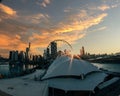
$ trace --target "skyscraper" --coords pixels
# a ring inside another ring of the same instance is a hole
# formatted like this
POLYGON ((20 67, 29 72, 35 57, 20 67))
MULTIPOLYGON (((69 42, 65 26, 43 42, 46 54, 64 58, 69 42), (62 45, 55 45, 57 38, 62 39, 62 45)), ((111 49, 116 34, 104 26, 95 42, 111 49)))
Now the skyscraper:
POLYGON ((47 59, 49 59, 50 55, 49 47, 48 49, 47 47, 46 52, 47 59))
POLYGON ((82 48, 82 54, 85 55, 85 50, 83 45, 82 48))
POLYGON ((18 61, 18 51, 10 51, 9 55, 9 59, 12 61, 18 61))
POLYGON ((51 41, 51 58, 54 59, 57 57, 57 43, 53 41, 52 43, 51 41))
POLYGON ((85 50, 83 45, 81 50, 80 48, 80 55, 83 56, 85 55, 85 50))
POLYGON ((46 61, 47 58, 47 54, 46 50, 44 50, 43 57, 46 61))

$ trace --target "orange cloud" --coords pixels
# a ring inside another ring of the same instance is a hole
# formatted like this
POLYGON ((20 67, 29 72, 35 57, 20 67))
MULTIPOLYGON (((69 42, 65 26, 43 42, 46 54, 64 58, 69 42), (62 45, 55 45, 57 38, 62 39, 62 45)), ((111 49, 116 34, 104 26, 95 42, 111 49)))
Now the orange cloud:
POLYGON ((95 16, 87 18, 84 20, 79 20, 79 18, 83 15, 77 15, 77 17, 75 16, 73 16, 74 19, 69 21, 72 21, 70 22, 68 23, 70 24, 67 24, 63 22, 59 24, 59 28, 57 28, 55 29, 55 33, 64 33, 78 31, 80 32, 94 25, 96 25, 100 23, 101 21, 102 23, 103 18, 107 16, 107 15, 108 14, 105 13, 101 14, 97 16, 93 17, 95 16))
POLYGON ((101 10, 104 11, 108 9, 109 9, 111 8, 107 5, 103 5, 101 6, 100 6, 97 8, 101 10))
POLYGON ((49 16, 46 14, 39 13, 37 14, 36 14, 28 16, 24 16, 21 18, 29 23, 34 24, 44 23, 42 22, 46 23, 44 22, 49 22, 49 16))
MULTIPOLYGON (((25 43, 31 42, 31 52, 36 53, 37 53, 38 49, 41 48, 46 48, 51 41, 58 39, 62 39, 67 41, 72 44, 75 43, 76 43, 76 41, 82 38, 86 35, 85 30, 89 28, 102 22, 103 20, 107 15, 108 14, 104 13, 98 15, 92 16, 85 10, 80 10, 79 12, 75 14, 67 15, 66 18, 65 18, 56 24, 52 24, 50 20, 49 21, 49 16, 45 14, 41 14, 41 13, 35 15, 29 16, 28 17, 27 22, 28 20, 27 24, 21 23, 16 21, 11 23, 7 22, 9 23, 3 22, 6 20, 4 20, 1 22, 2 26, 0 32, 0 42, 1 40, 0 48, 4 49, 13 50, 25 50, 25 49, 28 45, 25 43), (31 25, 34 24, 39 24, 40 22, 40 26, 31 25), (50 22, 50 25, 46 23, 43 24, 43 22, 50 22), (7 28, 9 29, 6 29, 7 28)), ((12 14, 16 14, 12 8, 13 13, 5 13, 9 15, 12 14)), ((4 13, 8 11, 3 10, 5 11, 2 10, 4 13)), ((11 19, 10 17, 9 19, 11 19)))
POLYGON ((47 34, 40 34, 42 35, 34 33, 32 37, 30 37, 32 45, 32 46, 31 50, 33 54, 38 54, 43 53, 39 51, 39 49, 44 48, 44 49, 47 48, 51 41, 57 40, 58 39, 62 39, 67 41, 71 44, 76 42, 75 41, 79 39, 84 37, 85 35, 85 33, 83 33, 79 34, 79 32, 75 32, 72 34, 68 34, 70 35, 64 34, 60 34, 54 35, 56 34, 49 34, 51 33, 47 34))
POLYGON ((0 35, 0 40, 1 44, 0 42, 0 48, 4 49, 13 50, 25 50, 25 48, 26 44, 21 41, 20 38, 22 38, 18 35, 17 35, 14 37, 15 36, 11 37, 7 35, 1 34, 0 35))
POLYGON ((8 41, 10 41, 10 38, 8 36, 0 34, 0 40, 1 44, 0 42, 0 47, 3 47, 4 48, 8 46, 9 45, 8 41))
POLYGON ((9 15, 14 16, 16 15, 16 11, 9 7, 3 4, 0 4, 0 10, 9 15))
MULTIPOLYGON (((90 18, 87 14, 87 13, 84 12, 83 14, 79 13, 81 14, 71 15, 73 16, 68 16, 68 19, 65 21, 58 23, 59 24, 55 26, 48 30, 47 29, 45 30, 41 30, 41 33, 33 33, 31 37, 28 39, 31 41, 32 45, 32 50, 34 50, 39 47, 39 48, 43 47, 41 48, 46 48, 50 42, 57 39, 61 39, 66 40, 70 43, 72 44, 76 42, 78 40, 84 37, 87 34, 84 31, 89 28, 102 22, 103 20, 107 15, 106 13, 100 14, 96 16, 91 16, 90 18), (82 18, 85 17, 84 19, 82 18)), ((104 28, 100 29, 101 30, 104 28)))

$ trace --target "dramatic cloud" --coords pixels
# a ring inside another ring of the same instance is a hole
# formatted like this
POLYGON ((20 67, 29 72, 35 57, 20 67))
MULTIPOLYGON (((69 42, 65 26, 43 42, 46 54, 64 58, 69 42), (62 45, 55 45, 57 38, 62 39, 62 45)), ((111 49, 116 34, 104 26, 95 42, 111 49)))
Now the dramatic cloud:
POLYGON ((118 0, 104 0, 103 2, 105 3, 96 8, 102 11, 104 11, 110 9, 115 8, 120 6, 120 1, 118 0), (109 3, 108 4, 108 2, 109 2, 109 3))
POLYGON ((40 13, 32 15, 28 16, 24 16, 20 18, 31 24, 36 24, 45 23, 49 22, 49 18, 48 14, 45 14, 40 13))
MULTIPOLYGON (((100 4, 99 7, 94 6, 92 7, 87 6, 86 8, 82 7, 79 8, 79 6, 74 8, 73 7, 65 6, 61 11, 57 12, 57 10, 54 14, 54 9, 50 10, 50 12, 48 12, 47 8, 45 8, 45 9, 35 5, 35 6, 32 7, 35 8, 40 11, 37 12, 36 10, 32 11, 34 13, 31 13, 31 11, 26 12, 22 11, 23 12, 22 14, 24 15, 21 15, 20 10, 14 10, 14 9, 7 6, 8 5, 0 4, 0 42, 1 40, 0 46, 1 50, 8 52, 8 51, 5 50, 25 50, 25 49, 28 45, 27 46, 28 42, 31 42, 32 48, 31 46, 31 51, 34 52, 38 50, 38 48, 42 48, 42 49, 46 48, 51 41, 58 39, 63 39, 68 41, 69 43, 74 44, 79 40, 85 36, 87 35, 86 30, 87 30, 92 27, 101 23, 107 15, 106 11, 105 10, 112 8, 106 4, 100 4), (61 16, 58 15, 59 12, 61 16), (42 12, 41 10, 42 8, 42 12)), ((39 3, 42 7, 47 7, 47 5, 51 3, 51 0, 38 0, 37 3, 39 3)), ((106 29, 106 27, 102 27, 95 30, 93 29, 94 32, 99 31, 106 29)), ((116 5, 112 6, 115 7, 115 6, 116 5)))
POLYGON ((93 26, 94 25, 96 25, 102 22, 105 16, 106 18, 107 14, 106 13, 100 14, 96 16, 93 16, 89 17, 87 13, 84 10, 83 13, 76 14, 69 16, 68 15, 68 19, 64 18, 66 19, 62 21, 64 22, 60 22, 55 26, 53 26, 47 30, 43 29, 45 30, 41 30, 41 33, 33 33, 33 35, 28 39, 33 43, 33 47, 35 48, 38 47, 39 44, 39 47, 43 47, 43 48, 47 47, 48 44, 52 41, 58 39, 62 39, 66 40, 71 43, 71 44, 76 42, 78 40, 82 38, 87 34, 83 32, 85 31, 85 30, 93 26))
POLYGON ((100 24, 98 23, 102 22, 102 20, 108 15, 105 13, 103 13, 99 15, 95 16, 91 16, 87 15, 88 14, 84 11, 86 10, 82 11, 83 12, 75 15, 73 15, 69 16, 67 20, 66 18, 67 22, 61 22, 57 27, 56 29, 55 27, 55 33, 64 33, 77 31, 81 32, 85 30, 86 29, 87 29, 92 26, 95 25, 100 24))
POLYGON ((107 5, 103 5, 97 8, 101 10, 104 11, 108 9, 109 9, 111 8, 107 5))
POLYGON ((104 26, 93 30, 89 30, 89 33, 94 32, 98 32, 104 30, 108 29, 106 28, 108 27, 104 26))
POLYGON ((51 3, 51 0, 44 0, 41 2, 42 1, 37 1, 37 4, 43 7, 47 7, 47 5, 51 3))
POLYGON ((11 49, 18 50, 16 49, 21 50, 23 50, 24 47, 23 46, 21 47, 19 46, 23 45, 23 41, 22 43, 21 38, 19 35, 11 36, 12 37, 2 34, 0 34, 1 39, 0 37, 1 44, 0 42, 0 48, 10 49, 13 50, 11 49))
POLYGON ((49 34, 45 34, 43 33, 42 35, 38 34, 34 33, 36 34, 33 34, 32 38, 31 36, 30 39, 32 43, 32 48, 34 49, 38 47, 46 48, 50 42, 55 40, 60 39, 66 40, 71 43, 75 43, 75 41, 85 36, 85 34, 84 33, 74 32, 74 33, 67 35, 69 34, 56 34, 58 35, 47 33, 49 34))
MULTIPOLYGON (((25 49, 26 45, 25 43, 21 41, 21 37, 18 35, 14 36, 10 36, 12 37, 2 34, 0 34, 0 43, 1 41, 0 46, 0 51, 2 48, 3 52, 5 50, 25 50, 24 47, 25 49)), ((9 54, 8 53, 8 51, 5 52, 8 54, 3 54, 5 55, 9 54)), ((1 53, 3 53, 2 51, 1 53)))
POLYGON ((1 22, 6 19, 10 19, 18 17, 17 16, 17 12, 13 9, 3 4, 0 4, 0 22, 1 22))
POLYGON ((40 4, 44 7, 46 7, 49 3, 50 5, 50 0, 42 0, 44 1, 40 4))
POLYGON ((0 4, 0 10, 5 13, 9 15, 15 16, 16 15, 16 11, 9 7, 3 4, 0 4))

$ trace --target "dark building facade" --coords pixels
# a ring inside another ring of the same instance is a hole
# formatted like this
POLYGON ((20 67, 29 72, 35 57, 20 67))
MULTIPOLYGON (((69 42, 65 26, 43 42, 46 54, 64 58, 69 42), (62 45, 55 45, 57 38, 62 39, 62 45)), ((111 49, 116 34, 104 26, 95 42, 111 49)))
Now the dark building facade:
POLYGON ((57 57, 57 43, 55 42, 51 42, 51 58, 54 59, 57 57))

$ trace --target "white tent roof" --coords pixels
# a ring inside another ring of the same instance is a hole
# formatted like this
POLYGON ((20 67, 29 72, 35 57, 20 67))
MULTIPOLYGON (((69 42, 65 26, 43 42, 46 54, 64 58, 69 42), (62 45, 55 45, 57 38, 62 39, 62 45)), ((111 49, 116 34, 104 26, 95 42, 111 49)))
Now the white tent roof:
POLYGON ((71 91, 69 90, 75 91, 73 90, 77 91, 81 90, 82 91, 93 91, 98 84, 104 80, 104 79, 107 75, 103 73, 97 72, 96 73, 88 75, 87 76, 86 78, 82 80, 82 79, 67 78, 58 78, 50 79, 48 83, 49 85, 47 86, 60 89, 67 91, 71 91))
POLYGON ((60 76, 78 76, 85 75, 91 72, 98 71, 99 71, 99 69, 90 63, 86 61, 82 60, 75 59, 71 59, 71 57, 67 56, 59 56, 61 57, 57 57, 56 59, 51 65, 48 69, 45 75, 42 79, 44 79, 60 76))

